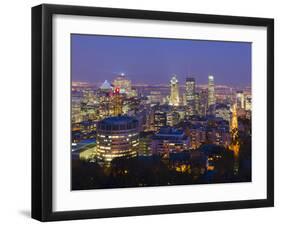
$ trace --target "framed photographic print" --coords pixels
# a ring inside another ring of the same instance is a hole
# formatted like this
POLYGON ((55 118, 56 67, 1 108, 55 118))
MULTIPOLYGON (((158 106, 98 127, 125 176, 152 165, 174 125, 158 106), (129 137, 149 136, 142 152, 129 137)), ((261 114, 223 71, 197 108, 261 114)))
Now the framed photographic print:
POLYGON ((274 19, 151 11, 42 4, 32 8, 32 217, 41 221, 47 221, 173 213, 244 208, 268 207, 274 205, 274 127, 274 19))

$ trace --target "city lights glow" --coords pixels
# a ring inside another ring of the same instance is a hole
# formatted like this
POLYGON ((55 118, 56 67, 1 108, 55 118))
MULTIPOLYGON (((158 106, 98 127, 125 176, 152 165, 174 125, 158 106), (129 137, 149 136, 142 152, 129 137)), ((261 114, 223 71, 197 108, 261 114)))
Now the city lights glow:
POLYGON ((73 57, 73 72, 71 112, 72 136, 71 145, 72 190, 88 189, 115 188, 146 186, 163 186, 214 183, 248 182, 252 180, 251 163, 251 142, 252 130, 251 125, 252 109, 251 78, 249 70, 251 59, 251 45, 242 43, 230 43, 206 41, 143 39, 125 38, 120 37, 115 39, 107 38, 101 36, 101 40, 112 40, 111 46, 107 41, 100 41, 95 35, 93 38, 99 46, 87 39, 95 48, 89 50, 87 54, 95 59, 87 63, 88 59, 84 59, 85 51, 79 51, 79 42, 82 38, 79 34, 79 39, 72 38, 75 48, 72 54, 78 54, 73 57), (161 52, 161 54, 147 52, 147 46, 161 52), (120 51, 120 45, 127 40, 127 45, 122 45, 124 51, 120 51), (81 70, 81 75, 77 76, 77 64, 81 70), (140 42, 141 48, 130 44, 140 42), (84 67, 93 72, 90 77, 84 67), (92 51, 102 47, 104 51, 92 51), (216 49, 213 53, 204 49, 216 49), (121 69, 127 72, 114 73, 121 69), (238 76, 231 76, 234 71, 238 76), (244 56, 237 55, 240 51, 244 56), (149 56, 156 54, 157 58, 149 56), (187 56, 182 59, 177 56, 187 56), (185 62, 183 67, 179 62, 185 62), (164 53, 163 48, 170 54, 164 53), (118 48, 118 55, 114 54, 118 48), (176 53, 173 48, 177 49, 176 53))

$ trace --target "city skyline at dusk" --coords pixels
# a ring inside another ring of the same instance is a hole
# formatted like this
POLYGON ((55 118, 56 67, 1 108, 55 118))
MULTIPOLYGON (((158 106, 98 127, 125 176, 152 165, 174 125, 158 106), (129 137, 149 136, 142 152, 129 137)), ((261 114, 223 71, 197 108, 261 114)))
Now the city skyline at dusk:
POLYGON ((194 77, 197 84, 207 84, 207 79, 209 74, 215 75, 217 85, 229 85, 239 87, 251 86, 251 43, 214 41, 190 40, 150 38, 122 37, 118 36, 84 35, 73 34, 71 37, 72 61, 72 81, 79 81, 100 84, 105 80, 113 81, 117 74, 124 73, 131 79, 133 84, 143 83, 152 85, 161 84, 167 84, 171 75, 176 74, 180 84, 184 86, 186 77, 194 77))
POLYGON ((72 81, 71 98, 71 146, 72 190, 139 187, 221 183, 250 182, 252 177, 251 164, 251 144, 252 130, 251 126, 252 108, 251 77, 251 43, 191 40, 183 40, 92 35, 74 35, 71 44, 71 77, 72 81))

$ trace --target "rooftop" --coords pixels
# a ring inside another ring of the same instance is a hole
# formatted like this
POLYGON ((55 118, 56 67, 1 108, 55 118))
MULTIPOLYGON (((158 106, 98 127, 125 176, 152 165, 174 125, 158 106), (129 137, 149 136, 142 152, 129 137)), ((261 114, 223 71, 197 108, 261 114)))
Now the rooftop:
POLYGON ((175 128, 167 126, 163 127, 161 127, 159 132, 153 136, 153 139, 162 140, 177 140, 186 139, 185 133, 181 130, 179 130, 175 128))
POLYGON ((106 79, 102 85, 101 85, 100 89, 112 89, 112 87, 110 83, 109 83, 106 79))
POLYGON ((99 122, 105 124, 116 125, 132 123, 136 123, 138 122, 136 118, 124 115, 122 116, 115 116, 106 118, 99 122))
POLYGON ((183 131, 169 126, 164 126, 166 127, 161 127, 159 133, 157 134, 164 135, 164 134, 171 135, 182 135, 183 133, 183 131))

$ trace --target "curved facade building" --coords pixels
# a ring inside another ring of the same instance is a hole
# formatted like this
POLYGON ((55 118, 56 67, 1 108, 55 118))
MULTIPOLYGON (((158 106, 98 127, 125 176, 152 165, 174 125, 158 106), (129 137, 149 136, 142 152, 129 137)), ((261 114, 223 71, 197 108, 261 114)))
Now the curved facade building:
POLYGON ((97 130, 97 157, 105 162, 111 162, 114 158, 119 157, 127 157, 129 158, 137 156, 137 151, 139 144, 138 120, 132 117, 126 116, 118 116, 114 117, 109 117, 104 119, 98 123, 97 130))

